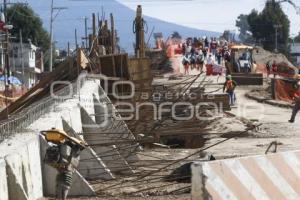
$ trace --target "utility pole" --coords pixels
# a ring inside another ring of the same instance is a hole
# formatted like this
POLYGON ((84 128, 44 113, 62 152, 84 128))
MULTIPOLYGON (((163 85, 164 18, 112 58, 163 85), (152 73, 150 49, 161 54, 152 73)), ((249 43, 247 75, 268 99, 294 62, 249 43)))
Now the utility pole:
POLYGON ((68 8, 66 7, 54 7, 54 0, 51 0, 51 5, 50 22, 50 59, 49 70, 51 73, 53 66, 53 23, 61 10, 64 10, 68 8), (54 12, 54 10, 57 10, 57 12, 55 16, 53 16, 54 12))
POLYGON ((86 17, 84 18, 85 22, 85 41, 86 49, 88 49, 88 30, 87 23, 88 17, 86 17))
POLYGON ((275 32, 275 50, 274 50, 277 54, 278 52, 278 29, 282 28, 282 25, 276 24, 275 26, 274 24, 275 32))
POLYGON ((68 42, 67 56, 68 57, 70 57, 70 42, 68 42))
POLYGON ((111 53, 114 54, 115 52, 116 41, 115 38, 115 26, 113 14, 111 12, 110 16, 111 24, 111 53))
POLYGON ((22 74, 22 78, 23 84, 25 84, 24 80, 25 81, 24 75, 25 77, 24 67, 23 52, 23 41, 22 32, 21 28, 19 33, 20 41, 20 48, 21 54, 20 52, 21 60, 22 74))
POLYGON ((3 9, 4 9, 4 13, 6 16, 7 4, 7 0, 4 0, 4 4, 3 9))
MULTIPOLYGON (((8 107, 8 98, 7 100, 9 85, 9 78, 10 74, 9 65, 9 54, 8 50, 9 44, 8 46, 9 39, 8 30, 6 30, 5 33, 5 58, 4 77, 5 79, 4 84, 5 86, 4 90, 5 102, 7 114, 7 120, 9 116, 9 115, 7 107, 8 107), (6 71, 6 75, 5 73, 6 71)), ((4 0, 4 7, 3 5, 4 11, 3 9, 4 13, 5 22, 7 22, 7 13, 6 15, 7 7, 7 2, 8 1, 4 0)))
POLYGON ((96 16, 94 12, 92 15, 92 26, 93 36, 93 40, 96 36, 96 16))
POLYGON ((76 51, 78 49, 78 45, 77 34, 77 29, 75 29, 75 41, 76 51))
POLYGON ((54 1, 52 0, 51 3, 50 23, 50 56, 49 69, 50 73, 52 71, 53 63, 53 10, 54 12, 53 7, 54 1))

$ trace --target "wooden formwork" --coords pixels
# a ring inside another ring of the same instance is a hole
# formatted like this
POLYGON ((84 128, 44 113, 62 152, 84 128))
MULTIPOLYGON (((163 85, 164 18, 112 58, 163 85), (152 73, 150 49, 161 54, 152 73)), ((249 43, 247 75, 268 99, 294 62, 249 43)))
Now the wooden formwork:
POLYGON ((148 58, 130 58, 129 61, 128 65, 129 67, 128 69, 131 77, 129 78, 134 81, 137 80, 147 79, 152 77, 151 70, 151 60, 148 58))
POLYGON ((232 79, 237 82, 238 85, 263 85, 263 74, 246 73, 233 73, 232 75, 232 79))
POLYGON ((117 77, 129 79, 128 66, 128 54, 113 54, 109 55, 106 55, 98 56, 92 59, 95 64, 94 63, 93 73, 97 74, 100 73, 108 77, 117 77))
MULTIPOLYGON (((57 65, 53 71, 47 74, 47 76, 39 81, 39 83, 33 87, 18 99, 3 110, 0 113, 0 121, 8 119, 9 115, 16 113, 24 108, 29 106, 33 104, 35 102, 45 97, 50 95, 50 88, 52 83, 56 81, 70 81, 75 80, 78 75, 78 73, 80 70, 76 64, 75 60, 72 58, 68 58, 68 59, 61 63, 57 65)), ((66 87, 61 85, 57 84, 53 89, 55 91, 62 88, 62 87, 66 87)))

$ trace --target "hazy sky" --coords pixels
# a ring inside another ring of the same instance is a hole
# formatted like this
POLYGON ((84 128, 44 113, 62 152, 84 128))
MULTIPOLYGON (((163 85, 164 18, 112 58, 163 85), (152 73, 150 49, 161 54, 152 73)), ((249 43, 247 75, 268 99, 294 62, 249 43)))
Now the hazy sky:
MULTIPOLYGON (((143 8, 144 14, 171 22, 183 24, 187 26, 214 31, 222 32, 226 29, 236 29, 235 24, 235 19, 242 13, 250 13, 253 8, 261 11, 263 8, 266 0, 117 0, 120 2, 135 10, 137 4, 142 4, 143 8)), ((288 4, 283 4, 283 9, 288 16, 291 22, 291 34, 292 36, 296 34, 300 31, 300 16, 292 6, 288 4)), ((293 0, 299 7, 300 5, 300 0, 293 0)))

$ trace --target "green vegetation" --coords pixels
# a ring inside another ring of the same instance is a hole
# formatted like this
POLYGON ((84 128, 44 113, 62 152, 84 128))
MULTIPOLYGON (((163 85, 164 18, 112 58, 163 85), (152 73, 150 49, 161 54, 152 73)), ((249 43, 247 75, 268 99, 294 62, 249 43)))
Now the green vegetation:
POLYGON ((29 39, 33 42, 32 43, 42 48, 42 49, 45 52, 49 49, 50 45, 50 37, 47 31, 43 28, 42 21, 38 15, 34 12, 32 8, 27 5, 23 4, 15 4, 7 9, 7 13, 8 23, 13 25, 14 27, 11 31, 12 35, 18 38, 17 41, 19 40, 19 32, 21 28, 23 36, 24 43, 25 41, 26 43, 28 38, 29 39))
POLYGON ((280 2, 273 0, 268 0, 265 5, 264 9, 260 13, 254 9, 249 15, 240 15, 237 21, 236 26, 240 29, 241 33, 240 38, 244 41, 250 38, 248 34, 248 30, 252 35, 252 36, 257 43, 261 43, 265 49, 272 51, 275 49, 276 28, 277 28, 278 44, 278 50, 283 53, 288 54, 289 50, 288 43, 289 40, 290 22, 287 16, 283 11, 281 7, 280 2))
POLYGON ((253 39, 251 34, 250 33, 250 26, 248 22, 248 15, 242 14, 241 14, 236 21, 236 25, 239 29, 240 34, 239 35, 239 39, 244 42, 248 42, 252 40, 253 39))
POLYGON ((176 31, 175 31, 171 34, 171 38, 174 39, 182 39, 182 36, 176 31))

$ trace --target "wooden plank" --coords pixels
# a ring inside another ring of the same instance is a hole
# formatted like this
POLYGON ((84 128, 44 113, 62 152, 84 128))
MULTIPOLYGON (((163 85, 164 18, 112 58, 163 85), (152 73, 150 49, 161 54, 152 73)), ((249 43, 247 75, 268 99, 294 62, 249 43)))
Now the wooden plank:
POLYGON ((13 113, 17 110, 19 110, 29 103, 33 103, 32 99, 33 99, 45 90, 49 88, 52 82, 56 80, 62 80, 59 78, 69 75, 70 71, 69 66, 69 62, 75 62, 70 58, 59 65, 36 85, 27 92, 16 101, 0 112, 0 121, 7 119, 7 114, 10 114, 9 115, 13 113))

